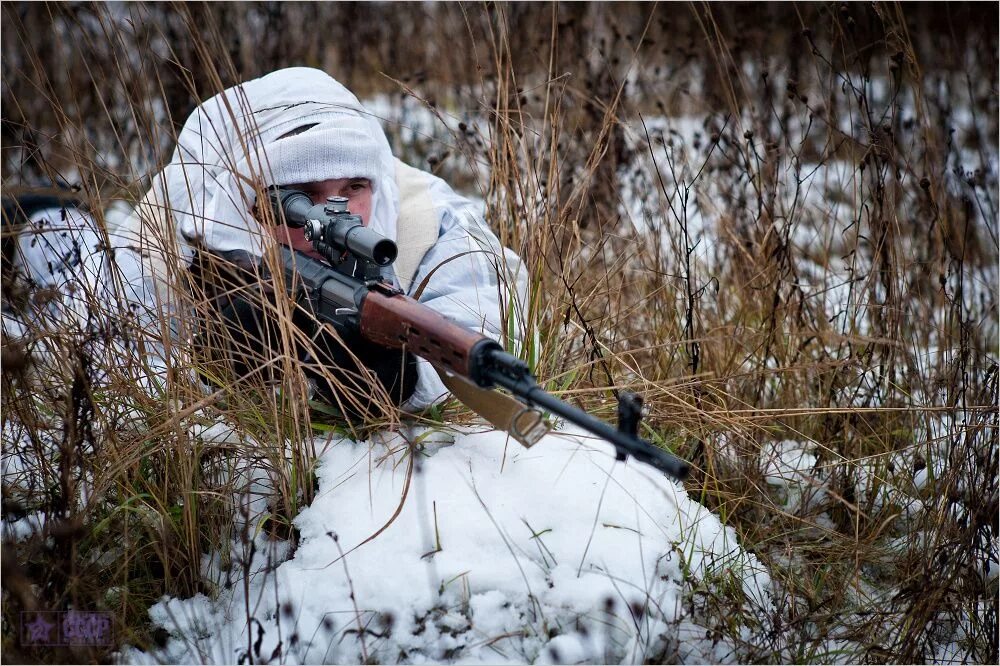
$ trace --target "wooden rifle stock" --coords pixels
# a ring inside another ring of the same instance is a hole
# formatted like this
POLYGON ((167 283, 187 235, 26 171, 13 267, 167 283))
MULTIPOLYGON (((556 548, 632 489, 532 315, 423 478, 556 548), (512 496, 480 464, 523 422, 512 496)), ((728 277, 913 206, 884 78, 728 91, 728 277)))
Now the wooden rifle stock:
POLYGON ((368 340, 387 347, 400 348, 406 345, 411 352, 425 359, 437 367, 448 370, 479 384, 477 360, 485 346, 497 346, 495 342, 486 336, 457 325, 435 311, 402 294, 387 294, 373 287, 362 301, 359 317, 360 332, 368 340))

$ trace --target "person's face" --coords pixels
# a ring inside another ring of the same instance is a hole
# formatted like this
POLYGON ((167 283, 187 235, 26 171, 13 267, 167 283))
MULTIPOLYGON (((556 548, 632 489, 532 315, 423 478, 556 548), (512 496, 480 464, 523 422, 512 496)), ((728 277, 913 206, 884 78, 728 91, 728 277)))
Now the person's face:
MULTIPOLYGON (((351 214, 360 216, 365 225, 369 225, 372 205, 372 189, 370 181, 364 178, 342 178, 308 183, 283 185, 283 189, 292 189, 301 191, 310 196, 314 204, 324 203, 328 197, 340 196, 348 198, 348 208, 351 214)), ((283 225, 272 228, 276 238, 283 243, 317 258, 322 258, 313 251, 311 242, 305 240, 302 228, 294 229, 283 225)))

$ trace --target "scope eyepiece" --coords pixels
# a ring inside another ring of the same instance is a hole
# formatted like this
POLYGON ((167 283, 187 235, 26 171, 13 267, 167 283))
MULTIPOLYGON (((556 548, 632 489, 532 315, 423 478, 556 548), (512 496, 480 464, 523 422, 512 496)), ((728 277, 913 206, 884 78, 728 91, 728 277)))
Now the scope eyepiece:
POLYGON ((311 198, 303 191, 282 189, 273 186, 268 192, 268 196, 272 211, 276 220, 284 219, 287 225, 294 228, 300 228, 305 226, 309 212, 314 207, 311 198))

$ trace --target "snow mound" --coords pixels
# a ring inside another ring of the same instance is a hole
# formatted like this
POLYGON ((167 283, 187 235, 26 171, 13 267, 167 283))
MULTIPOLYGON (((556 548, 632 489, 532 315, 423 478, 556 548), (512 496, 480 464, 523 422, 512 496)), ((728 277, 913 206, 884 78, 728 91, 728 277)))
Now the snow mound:
POLYGON ((667 658, 716 662, 729 651, 707 641, 684 611, 683 596, 694 583, 724 578, 742 588, 749 608, 770 608, 770 581, 757 559, 740 548, 733 532, 705 508, 689 499, 681 486, 642 464, 615 462, 611 446, 572 430, 548 435, 528 451, 500 432, 458 435, 451 446, 436 445, 409 457, 405 440, 398 435, 385 446, 341 440, 326 451, 318 466, 319 490, 316 500, 295 519, 302 540, 290 560, 262 539, 255 544, 250 578, 220 585, 218 598, 165 599, 150 610, 152 620, 172 634, 164 649, 152 655, 131 649, 121 656, 130 662, 233 663, 247 660, 292 663, 434 662, 491 663, 639 662, 667 658))
POLYGON ((809 485, 811 474, 817 463, 817 458, 811 451, 811 445, 792 440, 786 440, 779 442, 769 442, 762 446, 761 455, 763 469, 766 482, 771 485, 787 487, 809 485))

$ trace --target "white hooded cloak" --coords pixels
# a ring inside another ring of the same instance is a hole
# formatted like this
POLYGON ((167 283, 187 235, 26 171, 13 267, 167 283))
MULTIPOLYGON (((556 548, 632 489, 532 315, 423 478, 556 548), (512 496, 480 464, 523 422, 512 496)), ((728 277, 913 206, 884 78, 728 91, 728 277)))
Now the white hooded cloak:
MULTIPOLYGON (((233 87, 203 102, 184 123, 169 165, 152 179, 152 187, 135 214, 110 236, 115 259, 104 263, 117 282, 133 285, 129 297, 163 312, 162 271, 173 272, 167 265, 188 264, 199 247, 217 252, 239 250, 261 257, 273 238, 251 212, 261 187, 363 176, 371 181, 373 201, 368 227, 400 244, 400 254, 414 257, 403 273, 396 272, 395 282, 411 293, 426 280, 418 299, 457 323, 499 340, 505 315, 514 315, 515 325, 506 327, 518 344, 521 305, 525 303, 526 276, 518 256, 503 247, 484 223, 480 209, 434 176, 408 167, 394 158, 381 125, 344 86, 321 70, 291 67, 233 87), (178 248, 166 255, 150 239, 172 232, 178 248), (400 184, 405 193, 401 211, 400 184)), ((447 391, 432 366, 420 359, 417 388, 404 408, 418 410, 446 397, 447 391)), ((38 262, 26 255, 21 262, 34 280, 29 269, 38 262)))

